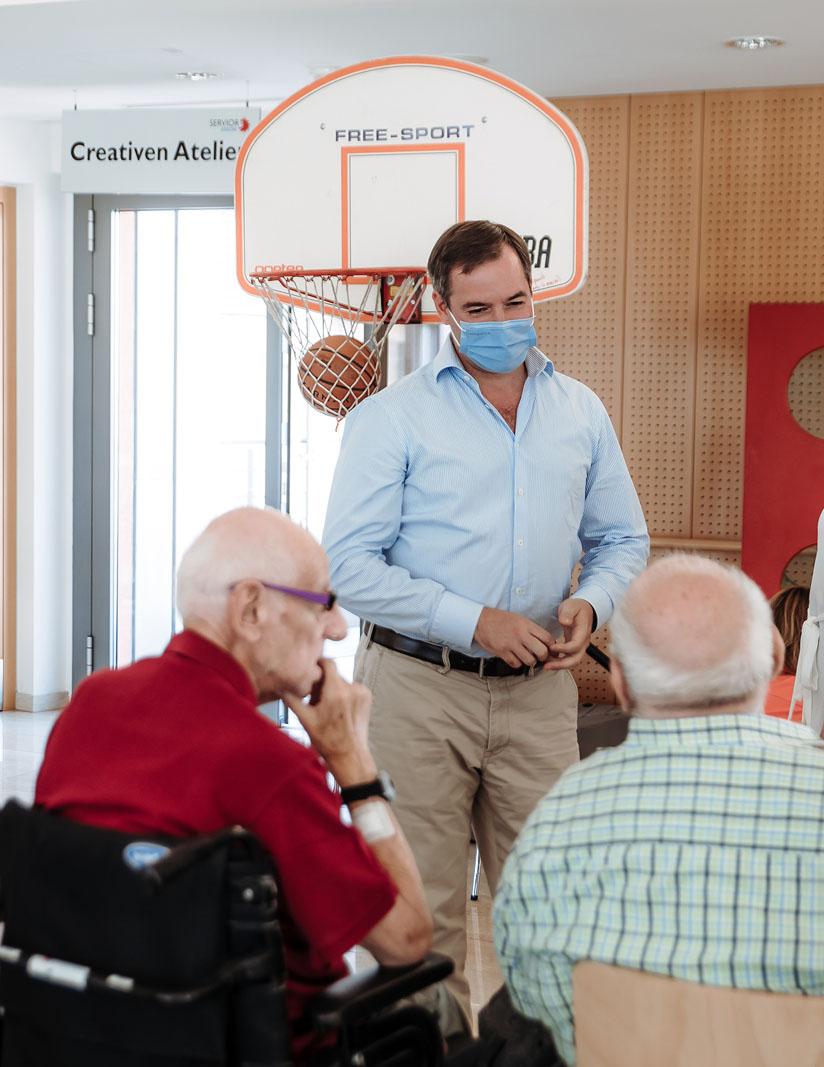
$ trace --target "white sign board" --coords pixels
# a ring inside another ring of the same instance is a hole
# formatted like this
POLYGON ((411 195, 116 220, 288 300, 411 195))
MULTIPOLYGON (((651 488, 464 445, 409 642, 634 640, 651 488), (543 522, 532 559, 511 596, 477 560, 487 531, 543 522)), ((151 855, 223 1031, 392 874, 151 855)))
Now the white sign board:
POLYGON ((240 147, 248 132, 259 120, 261 110, 238 108, 192 108, 183 110, 150 109, 144 110, 64 111, 62 125, 61 187, 64 192, 80 193, 195 194, 227 194, 233 191, 234 173, 240 147))

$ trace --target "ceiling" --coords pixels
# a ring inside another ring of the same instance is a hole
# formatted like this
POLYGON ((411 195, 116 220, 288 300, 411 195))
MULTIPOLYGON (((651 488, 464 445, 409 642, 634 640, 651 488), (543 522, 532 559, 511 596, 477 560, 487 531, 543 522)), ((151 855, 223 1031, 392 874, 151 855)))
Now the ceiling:
POLYGON ((328 70, 368 58, 397 54, 438 54, 487 59, 488 65, 551 97, 815 83, 824 82, 824 3, 820 0, 647 0, 209 0, 14 0, 0 0, 0 116, 52 120, 68 107, 97 108, 243 103, 247 97, 265 108, 328 70), (777 35, 788 42, 782 49, 745 53, 722 47, 724 39, 745 34, 777 35), (217 72, 221 77, 203 83, 178 82, 173 75, 181 70, 217 72))

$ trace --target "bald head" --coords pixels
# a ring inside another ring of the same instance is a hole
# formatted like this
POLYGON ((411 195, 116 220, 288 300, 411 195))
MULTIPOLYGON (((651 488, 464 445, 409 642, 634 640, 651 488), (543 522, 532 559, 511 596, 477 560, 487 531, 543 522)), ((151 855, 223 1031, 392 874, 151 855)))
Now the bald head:
POLYGON ((612 646, 634 704, 648 707, 709 709, 721 705, 751 702, 760 695, 774 673, 775 651, 771 614, 766 600, 756 585, 741 572, 699 556, 671 555, 653 564, 633 582, 611 621, 612 646))
POLYGON ((319 567, 325 572, 326 562, 324 552, 311 535, 280 513, 271 509, 246 507, 227 512, 211 522, 185 553, 179 566, 177 584, 177 604, 185 626, 198 619, 217 624, 223 615, 229 585, 247 578, 256 578, 297 586, 304 584, 319 567))

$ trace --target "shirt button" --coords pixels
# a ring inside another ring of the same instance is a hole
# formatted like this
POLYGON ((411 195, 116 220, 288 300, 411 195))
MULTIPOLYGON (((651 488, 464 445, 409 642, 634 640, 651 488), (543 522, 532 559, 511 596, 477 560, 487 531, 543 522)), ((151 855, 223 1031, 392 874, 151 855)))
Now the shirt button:
POLYGON ((523 546, 524 544, 524 540, 523 538, 519 538, 517 541, 517 545, 519 546, 523 546))
POLYGON ((520 487, 517 491, 517 495, 520 497, 524 497, 524 489, 520 487))
POLYGON ((523 596, 525 593, 525 588, 523 587, 517 587, 515 591, 518 596, 523 596))

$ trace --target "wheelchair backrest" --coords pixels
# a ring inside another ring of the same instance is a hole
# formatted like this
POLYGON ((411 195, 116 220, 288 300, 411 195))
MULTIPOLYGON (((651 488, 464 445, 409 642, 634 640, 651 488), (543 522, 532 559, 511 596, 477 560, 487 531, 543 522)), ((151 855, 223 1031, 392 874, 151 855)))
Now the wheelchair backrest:
MULTIPOLYGON (((78 824, 39 808, 27 809, 11 800, 0 813, 0 902, 5 923, 3 944, 88 967, 95 972, 128 976, 143 990, 171 993, 211 986, 239 954, 269 961, 265 980, 275 993, 270 1026, 283 1032, 278 1044, 285 1048, 285 1014, 282 995, 283 969, 275 910, 274 873, 270 859, 252 836, 239 830, 184 843, 155 835, 130 834, 78 824), (154 881, 147 876, 157 860, 164 877, 154 881)), ((226 1036, 239 1029, 232 1015, 238 992, 228 984, 191 1003, 169 1006, 153 999, 91 989, 81 994, 31 979, 25 971, 5 964, 0 967, 0 998, 11 1025, 25 1021, 109 1050, 121 1046, 151 1054, 197 1058, 216 1063, 231 1063, 226 1036)), ((259 965, 255 980, 262 981, 259 965)))

